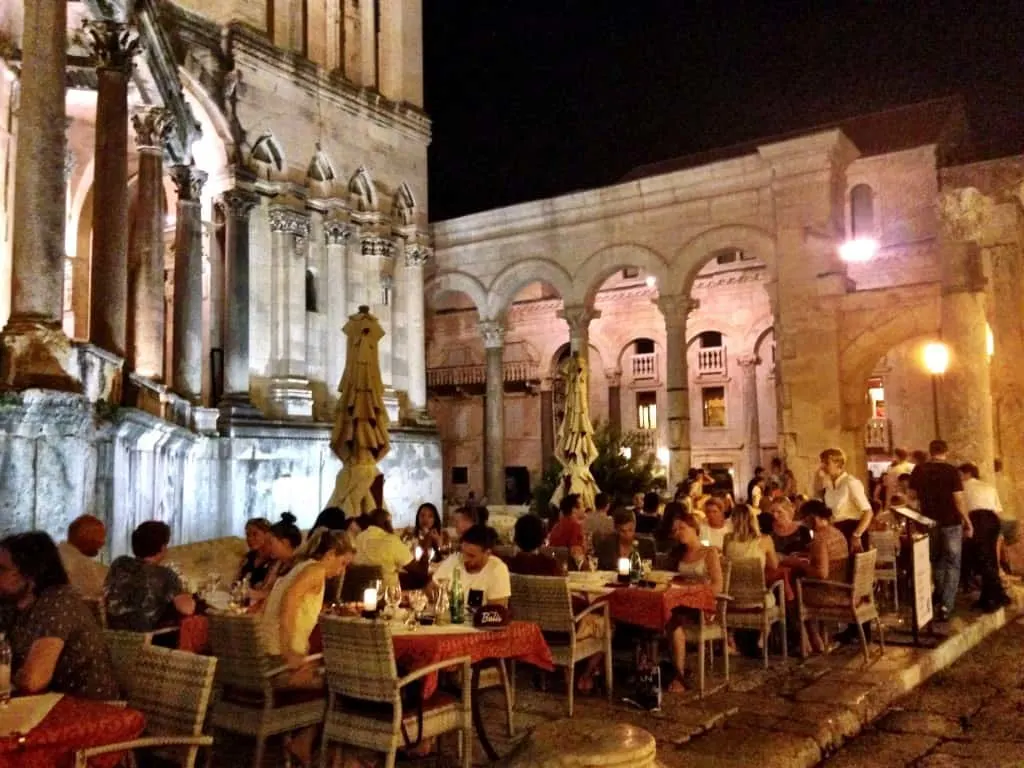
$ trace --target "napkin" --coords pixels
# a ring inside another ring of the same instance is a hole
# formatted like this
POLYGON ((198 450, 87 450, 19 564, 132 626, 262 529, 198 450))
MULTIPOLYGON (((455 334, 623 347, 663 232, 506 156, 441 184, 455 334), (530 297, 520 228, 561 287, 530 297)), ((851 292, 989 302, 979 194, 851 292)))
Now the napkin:
POLYGON ((12 698, 8 706, 0 709, 0 738, 26 734, 39 725, 52 709, 62 698, 64 694, 54 693, 39 695, 12 698))

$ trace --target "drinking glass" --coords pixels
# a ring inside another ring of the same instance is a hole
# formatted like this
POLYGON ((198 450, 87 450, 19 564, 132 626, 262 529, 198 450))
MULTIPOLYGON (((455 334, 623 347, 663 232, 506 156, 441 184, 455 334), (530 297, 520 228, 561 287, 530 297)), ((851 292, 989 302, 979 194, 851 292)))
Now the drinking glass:
POLYGON ((653 561, 650 559, 643 559, 641 565, 641 574, 642 578, 645 578, 650 575, 650 574, 653 569, 653 561))
POLYGON ((597 572, 599 568, 599 562, 597 556, 593 554, 589 554, 587 558, 588 567, 590 572, 597 572))
POLYGON ((585 557, 582 551, 574 550, 572 553, 572 557, 576 567, 576 572, 582 571, 584 561, 585 557))
POLYGON ((384 599, 387 611, 389 615, 394 616, 401 601, 402 594, 401 587, 397 584, 386 587, 384 594, 384 599))

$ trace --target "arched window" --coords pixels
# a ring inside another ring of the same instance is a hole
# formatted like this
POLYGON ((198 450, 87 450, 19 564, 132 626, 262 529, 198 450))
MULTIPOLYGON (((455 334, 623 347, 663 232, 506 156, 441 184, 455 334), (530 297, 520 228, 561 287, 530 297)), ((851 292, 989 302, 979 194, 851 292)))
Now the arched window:
POLYGON ((723 346, 723 338, 721 333, 716 331, 707 331, 699 334, 699 345, 701 349, 716 348, 723 346))
POLYGON ((315 313, 318 312, 318 303, 316 279, 316 275, 313 269, 307 269, 305 275, 305 297, 306 311, 315 313))
POLYGON ((874 207, 873 190, 868 184, 858 184, 850 190, 851 237, 855 238, 872 236, 875 232, 874 207))

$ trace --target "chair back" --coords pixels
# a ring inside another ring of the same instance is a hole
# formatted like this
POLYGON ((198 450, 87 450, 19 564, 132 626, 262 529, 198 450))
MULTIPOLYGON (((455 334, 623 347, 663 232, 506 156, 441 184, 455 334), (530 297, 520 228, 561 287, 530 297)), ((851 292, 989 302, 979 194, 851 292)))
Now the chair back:
POLYGON ((765 603, 766 583, 764 565, 758 558, 747 558, 736 560, 726 561, 722 566, 730 568, 730 583, 725 592, 733 598, 731 606, 734 610, 740 609, 761 608, 765 603))
POLYGON ((212 653, 218 660, 217 683, 245 690, 269 692, 271 688, 266 675, 274 668, 270 656, 265 652, 260 615, 212 612, 208 614, 209 624, 209 640, 212 653))
POLYGON ((539 548, 540 554, 550 557, 556 560, 564 571, 568 570, 570 558, 568 547, 556 547, 544 546, 539 548))
POLYGON ((328 687, 332 694, 368 701, 383 703, 393 703, 398 693, 397 683, 398 677, 392 637, 389 624, 385 622, 343 617, 325 616, 320 621, 323 640, 323 653, 328 687))
POLYGON ((898 552, 898 538, 896 533, 892 531, 871 531, 869 534, 869 548, 873 549, 877 551, 877 555, 876 566, 890 569, 895 565, 898 552))
POLYGON ((383 578, 382 568, 378 565, 363 565, 349 564, 346 569, 343 578, 340 591, 340 602, 362 602, 363 593, 369 584, 383 578))
POLYGON ((218 660, 212 657, 153 646, 143 646, 137 657, 138 663, 130 679, 126 695, 129 706, 142 712, 145 716, 147 735, 201 735, 212 691, 218 660))
POLYGON ((510 604, 515 620, 536 623, 542 631, 571 633, 575 629, 571 599, 567 579, 563 577, 512 575, 511 574, 511 597, 510 604))
POLYGON ((104 631, 104 638, 111 657, 114 675, 121 693, 126 695, 139 664, 138 660, 144 647, 148 644, 146 634, 142 633, 108 629, 104 631))
POLYGON ((875 569, 878 551, 874 549, 854 555, 852 579, 854 606, 873 598, 875 569))

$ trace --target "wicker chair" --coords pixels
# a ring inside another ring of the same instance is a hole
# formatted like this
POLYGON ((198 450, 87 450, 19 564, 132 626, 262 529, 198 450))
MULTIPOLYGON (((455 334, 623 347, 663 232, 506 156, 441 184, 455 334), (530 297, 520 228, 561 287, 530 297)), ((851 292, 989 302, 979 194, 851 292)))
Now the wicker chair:
POLYGON ((864 623, 873 620, 877 622, 878 636, 881 652, 884 653, 883 629, 874 599, 874 579, 877 550, 869 550, 854 556, 852 583, 804 579, 797 580, 798 613, 800 621, 802 652, 807 653, 808 637, 805 622, 811 620, 835 621, 841 623, 854 623, 858 626, 865 662, 870 661, 867 641, 863 628, 864 623))
POLYGON ((899 584, 897 560, 899 545, 899 538, 896 532, 889 530, 885 531, 871 531, 868 536, 870 548, 877 550, 877 557, 874 576, 876 582, 891 583, 893 592, 893 606, 895 611, 899 612, 899 584))
POLYGON ((382 568, 378 565, 365 565, 350 564, 346 569, 341 581, 339 602, 347 603, 362 602, 364 589, 370 584, 383 578, 382 568))
POLYGON ((394 768, 399 748, 451 732, 457 732, 462 767, 470 768, 472 753, 471 689, 465 684, 457 698, 440 693, 424 703, 417 713, 406 712, 401 693, 413 683, 442 670, 460 666, 463 681, 470 681, 471 669, 469 656, 445 660, 422 668, 403 677, 398 676, 390 627, 386 622, 372 622, 354 618, 324 617, 321 621, 329 698, 321 749, 321 767, 327 766, 331 742, 339 743, 385 753, 385 768, 394 768))
MULTIPOLYGON (((511 608, 516 620, 536 623, 547 637, 555 665, 568 668, 568 713, 571 718, 574 712, 574 664, 600 653, 604 654, 607 694, 610 702, 613 694, 613 677, 610 615, 607 600, 593 604, 577 614, 573 613, 571 597, 566 579, 559 577, 529 576, 513 574, 511 578, 511 608), (578 623, 587 615, 596 615, 604 622, 604 637, 594 637, 577 640, 578 623)), ((511 676, 515 680, 514 667, 511 676)))
POLYGON ((149 645, 147 634, 143 633, 106 629, 103 634, 111 656, 114 675, 120 691, 125 694, 130 690, 138 665, 138 659, 143 649, 149 645))
MULTIPOLYGON (((218 658, 217 695, 211 714, 211 723, 214 728, 255 738, 257 743, 253 764, 257 768, 261 766, 267 738, 317 724, 323 720, 326 696, 314 690, 296 692, 281 683, 287 667, 274 667, 272 658, 265 651, 258 616, 211 613, 209 630, 212 653, 218 658)), ((306 657, 311 662, 319 659, 320 655, 306 657)))
POLYGON ((75 768, 85 768, 90 758, 103 754, 140 749, 157 750, 160 757, 188 768, 194 768, 199 747, 212 747, 213 738, 202 733, 212 690, 217 659, 180 651, 140 645, 135 652, 136 664, 125 691, 128 705, 144 713, 146 724, 144 735, 139 739, 80 750, 75 753, 75 768), (165 750, 164 747, 187 747, 182 757, 177 750, 165 750))
POLYGON ((708 661, 713 665, 714 661, 713 643, 720 640, 723 644, 722 653, 725 680, 727 686, 730 678, 729 655, 727 644, 728 640, 727 611, 730 600, 731 573, 732 565, 728 560, 722 560, 723 592, 717 596, 717 610, 713 620, 709 621, 704 612, 700 610, 698 623, 687 623, 682 626, 687 643, 696 644, 698 651, 698 685, 700 699, 705 696, 706 655, 704 650, 707 648, 708 661))
POLYGON ((786 637, 785 586, 784 581, 778 580, 769 587, 766 586, 764 566, 760 559, 731 561, 730 586, 728 592, 731 598, 729 623, 732 630, 740 629, 757 630, 762 633, 763 657, 764 669, 768 668, 768 638, 773 627, 777 624, 781 625, 783 659, 788 657, 786 637))

